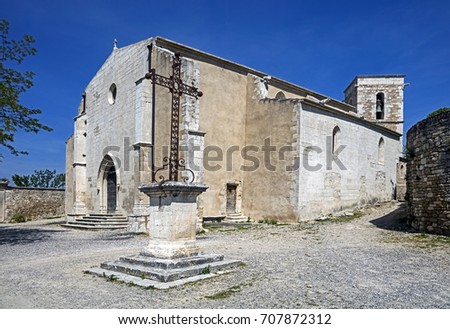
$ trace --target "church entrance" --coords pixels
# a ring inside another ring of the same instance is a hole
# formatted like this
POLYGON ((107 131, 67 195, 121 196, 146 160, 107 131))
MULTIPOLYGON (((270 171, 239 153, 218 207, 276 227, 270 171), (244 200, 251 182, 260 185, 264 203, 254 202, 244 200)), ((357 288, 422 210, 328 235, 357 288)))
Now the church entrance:
POLYGON ((99 169, 98 184, 99 205, 99 209, 101 213, 115 213, 117 209, 118 197, 118 177, 115 165, 113 159, 107 154, 102 161, 99 169))
POLYGON ((226 204, 226 210, 227 214, 232 214, 236 213, 236 199, 237 195, 236 191, 237 189, 237 185, 235 184, 227 184, 226 204))
POLYGON ((107 213, 114 213, 116 209, 117 194, 117 181, 116 174, 114 166, 112 166, 108 168, 108 169, 105 176, 106 182, 106 189, 107 213))

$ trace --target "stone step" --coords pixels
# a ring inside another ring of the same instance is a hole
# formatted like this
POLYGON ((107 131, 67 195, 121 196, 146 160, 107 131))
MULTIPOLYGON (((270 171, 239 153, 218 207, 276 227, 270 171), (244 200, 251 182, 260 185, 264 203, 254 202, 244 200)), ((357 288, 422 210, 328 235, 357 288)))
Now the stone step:
POLYGON ((123 214, 119 213, 91 213, 84 217, 90 217, 107 218, 118 217, 125 218, 125 216, 123 214))
POLYGON ((139 265, 152 267, 167 270, 186 267, 196 265, 201 265, 207 263, 222 261, 224 258, 224 256, 219 254, 207 254, 209 255, 204 255, 188 257, 179 259, 163 259, 151 257, 143 255, 121 257, 119 260, 123 262, 127 262, 131 264, 135 264, 139 265))
POLYGON ((222 216, 211 216, 203 217, 203 222, 205 223, 209 223, 222 222, 227 217, 224 215, 220 215, 222 216))
POLYGON ((110 224, 115 223, 119 224, 128 223, 127 219, 106 219, 108 220, 101 219, 103 220, 98 219, 82 218, 83 219, 78 219, 75 221, 73 222, 82 223, 100 224, 110 224))
POLYGON ((109 262, 101 264, 100 268, 111 271, 135 276, 144 279, 148 279, 161 282, 170 282, 204 274, 214 273, 225 269, 239 265, 241 261, 225 260, 224 260, 179 268, 170 269, 166 270, 159 268, 131 263, 122 261, 109 262))
POLYGON ((211 273, 209 274, 204 274, 175 281, 171 282, 160 282, 152 280, 147 279, 143 279, 135 276, 117 272, 104 269, 96 267, 83 272, 89 274, 91 274, 106 278, 112 281, 115 280, 129 284, 139 286, 144 288, 167 289, 178 286, 188 283, 195 282, 204 279, 210 278, 218 274, 211 273))
MULTIPOLYGON (((127 220, 127 217, 123 216, 109 217, 89 216, 83 216, 82 219, 85 220, 92 220, 101 221, 118 220, 127 220)), ((79 218, 78 220, 80 220, 79 218)))
POLYGON ((69 223, 61 224, 61 226, 71 228, 81 229, 100 230, 112 230, 127 229, 127 225, 122 224, 118 225, 90 225, 85 223, 83 224, 75 222, 67 222, 69 223))
POLYGON ((108 226, 127 227, 128 225, 127 223, 119 222, 103 222, 99 223, 91 222, 80 222, 76 221, 78 222, 69 222, 65 224, 78 225, 80 225, 89 227, 93 227, 104 228, 108 226))
POLYGON ((240 223, 244 222, 248 222, 249 218, 240 214, 227 214, 225 221, 230 222, 236 222, 240 223))
POLYGON ((69 221, 61 226, 72 228, 81 229, 89 229, 98 230, 102 229, 107 230, 112 230, 127 229, 128 225, 128 221, 126 217, 121 214, 90 214, 74 220, 69 221))

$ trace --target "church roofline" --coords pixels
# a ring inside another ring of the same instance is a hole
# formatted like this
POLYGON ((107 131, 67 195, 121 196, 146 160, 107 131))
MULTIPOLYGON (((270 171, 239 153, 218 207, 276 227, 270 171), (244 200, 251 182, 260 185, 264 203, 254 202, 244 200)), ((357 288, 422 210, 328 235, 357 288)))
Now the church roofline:
MULTIPOLYGON (((262 78, 269 75, 268 74, 234 62, 202 51, 161 37, 157 36, 148 40, 155 43, 155 45, 172 50, 176 49, 181 51, 191 58, 207 62, 211 64, 218 65, 242 74, 247 74, 249 73, 258 76, 262 78)), ((272 76, 271 77, 269 84, 275 86, 282 87, 286 89, 310 95, 320 100, 328 99, 328 105, 333 106, 342 111, 349 112, 355 112, 355 107, 351 105, 303 87, 279 78, 272 76)))
POLYGON ((332 113, 338 113, 343 116, 351 120, 358 121, 356 122, 361 122, 375 129, 379 130, 397 137, 399 137, 403 136, 402 134, 390 129, 364 119, 353 114, 348 113, 341 111, 337 111, 334 109, 326 105, 318 103, 312 100, 306 98, 301 100, 301 102, 316 108, 332 113))
MULTIPOLYGON (((357 116, 355 106, 339 101, 335 99, 313 91, 281 79, 271 76, 269 84, 275 86, 282 87, 286 89, 312 96, 320 101, 326 101, 323 105, 312 100, 308 100, 299 98, 301 101, 327 111, 337 113, 353 119, 359 122, 363 122, 368 125, 375 128, 398 137, 403 135, 390 129, 364 119, 357 116)), ((147 40, 160 47, 173 51, 178 50, 192 59, 207 62, 240 73, 245 74, 249 73, 262 78, 270 75, 231 61, 199 50, 170 40, 158 36, 147 40)), ((379 77, 405 77, 405 75, 357 75, 352 83, 358 78, 379 77)))
MULTIPOLYGON (((126 49, 139 43, 146 44, 152 44, 172 51, 176 50, 182 52, 181 56, 186 56, 192 59, 209 63, 215 65, 243 74, 252 74, 261 78, 268 76, 268 74, 217 56, 199 50, 158 36, 156 36, 138 42, 133 44, 118 48, 113 49, 105 62, 109 60, 111 56, 126 50, 126 49)), ((401 134, 356 116, 355 106, 346 103, 324 95, 295 84, 276 77, 271 76, 269 84, 273 86, 293 92, 312 96, 319 101, 325 101, 326 105, 321 104, 314 101, 308 100, 307 103, 330 112, 340 113, 346 116, 365 123, 395 135, 401 136, 401 134)), ((346 89, 347 90, 357 78, 381 77, 405 77, 405 75, 357 75, 346 89)), ((300 95, 299 100, 305 102, 300 95)))

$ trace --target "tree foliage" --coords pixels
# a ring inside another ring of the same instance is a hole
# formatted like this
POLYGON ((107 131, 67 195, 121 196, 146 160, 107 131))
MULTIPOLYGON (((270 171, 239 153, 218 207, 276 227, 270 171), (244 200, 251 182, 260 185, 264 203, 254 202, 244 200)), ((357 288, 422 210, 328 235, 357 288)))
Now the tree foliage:
POLYGON ((444 108, 441 108, 429 114, 428 115, 427 117, 429 118, 440 114, 445 112, 450 111, 450 108, 446 107, 442 107, 444 108))
POLYGON ((13 155, 27 154, 27 152, 17 150, 13 145, 14 139, 14 135, 18 129, 36 133, 42 130, 51 131, 51 128, 39 122, 35 115, 41 114, 41 110, 37 109, 32 109, 20 104, 20 95, 33 86, 33 81, 34 73, 30 71, 21 72, 15 69, 26 57, 35 55, 37 51, 32 45, 35 41, 33 37, 25 34, 22 40, 8 40, 9 25, 8 21, 2 19, 0 22, 0 33, 1 37, 0 48, 0 145, 7 148, 13 155))
POLYGON ((17 175, 13 175, 12 179, 15 185, 19 187, 30 187, 53 188, 63 188, 65 185, 65 174, 57 174, 56 170, 52 171, 47 169, 44 170, 34 171, 34 174, 30 175, 22 175, 24 176, 17 175))

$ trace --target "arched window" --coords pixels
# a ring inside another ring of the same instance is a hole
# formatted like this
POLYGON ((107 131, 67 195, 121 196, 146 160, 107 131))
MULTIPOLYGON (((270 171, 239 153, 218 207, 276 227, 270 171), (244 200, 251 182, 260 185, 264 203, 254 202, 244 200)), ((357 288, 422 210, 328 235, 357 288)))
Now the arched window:
POLYGON ((277 93, 275 97, 275 99, 279 100, 283 100, 287 98, 286 97, 284 93, 280 91, 280 92, 277 93))
POLYGON ((381 92, 376 95, 376 110, 375 108, 376 115, 376 119, 379 120, 384 119, 385 107, 385 97, 384 93, 381 93, 381 92))
POLYGON ((332 142, 332 147, 331 147, 333 155, 335 153, 341 144, 341 132, 339 127, 337 126, 333 129, 332 142))
POLYGON ((87 113, 86 112, 86 92, 83 92, 82 97, 82 101, 81 114, 87 113))
POLYGON ((117 90, 116 84, 113 83, 110 87, 109 89, 108 96, 108 101, 111 105, 115 103, 116 102, 117 90))
POLYGON ((378 163, 380 164, 384 164, 384 139, 382 138, 380 138, 378 145, 378 163))

